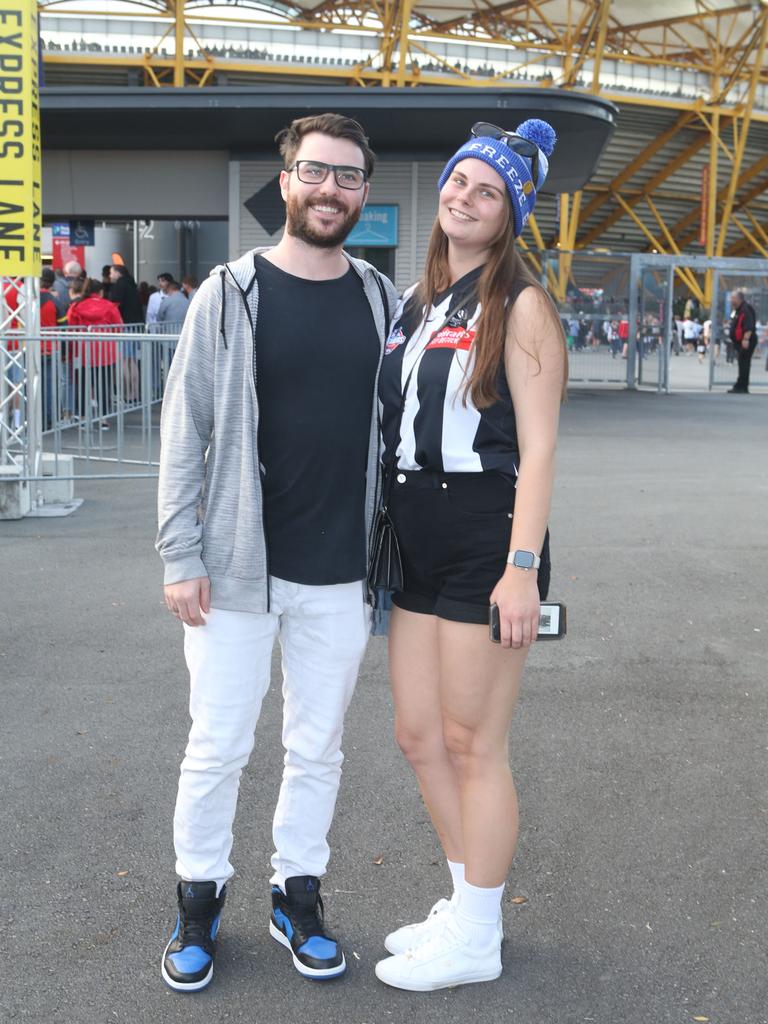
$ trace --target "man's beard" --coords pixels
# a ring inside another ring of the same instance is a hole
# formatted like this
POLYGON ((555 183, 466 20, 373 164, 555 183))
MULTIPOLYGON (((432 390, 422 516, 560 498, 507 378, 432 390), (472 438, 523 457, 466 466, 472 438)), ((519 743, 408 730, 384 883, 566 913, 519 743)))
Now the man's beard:
MULTIPOLYGON (((347 214, 332 233, 319 233, 309 224, 310 208, 310 202, 319 202, 318 198, 301 202, 295 195, 289 195, 286 203, 287 233, 315 247, 332 249, 341 246, 359 219, 362 207, 350 210, 340 203, 334 200, 327 200, 327 205, 337 205, 342 209, 347 209, 347 214)), ((323 216, 316 211, 317 216, 323 216)))

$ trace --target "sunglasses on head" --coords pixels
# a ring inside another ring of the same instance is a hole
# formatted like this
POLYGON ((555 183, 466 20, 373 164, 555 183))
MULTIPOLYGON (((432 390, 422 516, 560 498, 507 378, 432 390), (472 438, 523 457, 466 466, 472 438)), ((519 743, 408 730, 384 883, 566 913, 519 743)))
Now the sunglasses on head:
POLYGON ((531 160, 532 178, 535 185, 538 181, 539 159, 539 150, 536 144, 512 132, 506 131, 488 122, 476 122, 471 129, 471 135, 476 138, 490 138, 502 142, 515 152, 531 160))

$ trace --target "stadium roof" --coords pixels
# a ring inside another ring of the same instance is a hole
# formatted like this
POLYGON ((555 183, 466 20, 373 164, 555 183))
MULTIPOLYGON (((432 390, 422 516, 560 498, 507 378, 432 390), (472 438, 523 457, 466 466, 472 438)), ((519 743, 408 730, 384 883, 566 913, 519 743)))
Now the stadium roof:
POLYGON ((339 109, 361 117, 378 152, 405 152, 419 159, 444 157, 474 119, 508 125, 537 114, 551 119, 560 136, 548 188, 573 193, 574 215, 568 219, 546 196, 535 216, 545 243, 564 242, 564 223, 574 226, 568 245, 677 251, 677 247, 719 255, 768 254, 768 0, 355 0, 260 0, 166 0, 42 0, 43 62, 49 87, 43 94, 43 140, 46 148, 165 148, 216 147, 247 156, 272 153, 272 136, 288 116, 319 109, 339 109))
POLYGON ((274 135, 292 118, 331 109, 361 119, 377 152, 397 152, 434 159, 447 158, 468 135, 472 123, 485 120, 513 128, 527 117, 540 116, 552 122, 560 141, 551 162, 547 192, 574 192, 589 179, 612 132, 617 111, 613 104, 596 97, 561 90, 519 89, 513 93, 496 91, 377 88, 351 90, 334 86, 316 87, 261 85, 257 89, 236 87, 148 90, 144 88, 101 89, 97 94, 90 88, 47 88, 42 91, 42 134, 46 149, 223 149, 253 155, 275 155, 274 135))

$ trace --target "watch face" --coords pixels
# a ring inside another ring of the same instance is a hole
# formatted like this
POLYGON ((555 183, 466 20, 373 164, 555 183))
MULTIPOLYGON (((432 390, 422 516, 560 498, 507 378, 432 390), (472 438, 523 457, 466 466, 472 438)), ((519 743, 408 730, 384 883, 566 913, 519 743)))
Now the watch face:
POLYGON ((519 550, 515 552, 513 565, 516 567, 524 569, 529 569, 533 568, 535 560, 535 555, 531 552, 519 550))

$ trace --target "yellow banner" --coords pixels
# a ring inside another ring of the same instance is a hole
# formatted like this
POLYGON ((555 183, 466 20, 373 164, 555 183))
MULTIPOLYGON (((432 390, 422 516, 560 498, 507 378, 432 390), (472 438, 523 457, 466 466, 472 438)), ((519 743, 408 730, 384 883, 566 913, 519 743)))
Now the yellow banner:
POLYGON ((37 3, 32 0, 0 0, 0 276, 38 276, 41 272, 41 157, 40 134, 38 25, 37 3))

